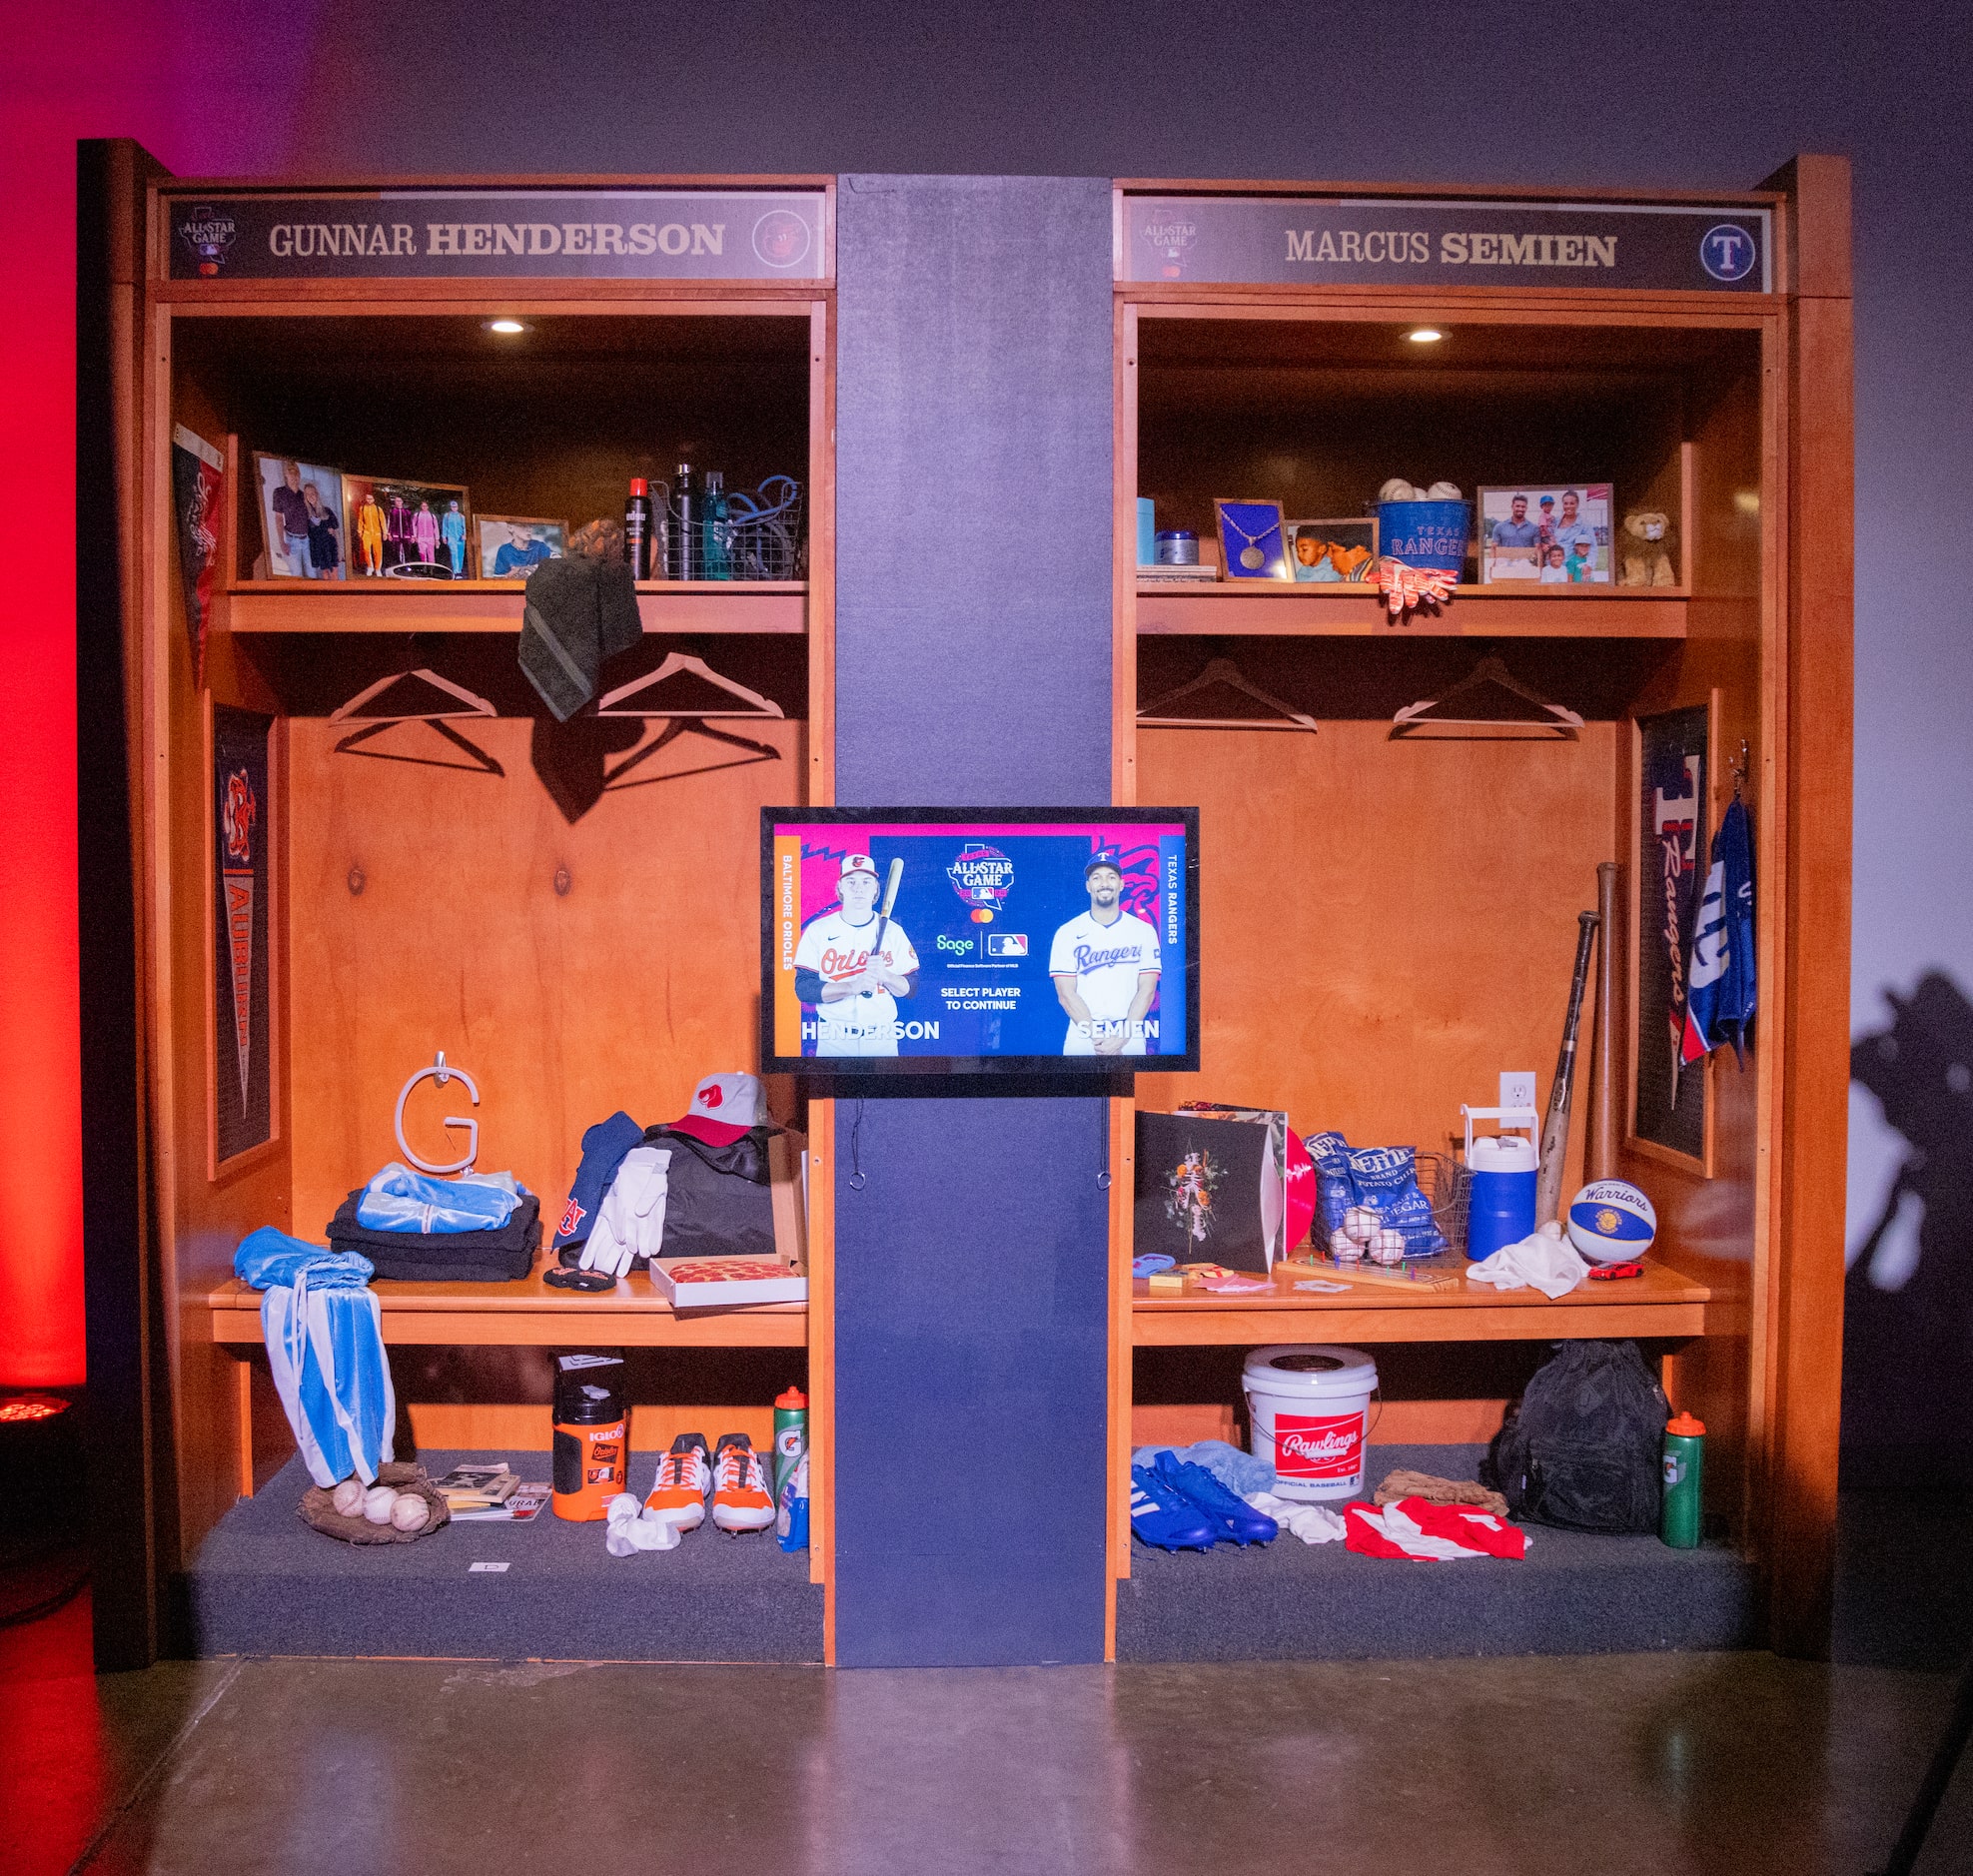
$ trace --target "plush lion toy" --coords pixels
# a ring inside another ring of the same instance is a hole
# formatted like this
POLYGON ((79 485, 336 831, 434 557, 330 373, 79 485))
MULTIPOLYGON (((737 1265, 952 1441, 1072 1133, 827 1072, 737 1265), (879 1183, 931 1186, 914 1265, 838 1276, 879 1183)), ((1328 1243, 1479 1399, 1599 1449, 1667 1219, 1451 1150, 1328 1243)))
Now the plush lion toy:
POLYGON ((1621 565, 1620 584, 1627 586, 1673 586, 1678 583, 1672 556, 1675 540, 1669 517, 1661 511, 1640 510, 1627 513, 1622 520, 1621 565))

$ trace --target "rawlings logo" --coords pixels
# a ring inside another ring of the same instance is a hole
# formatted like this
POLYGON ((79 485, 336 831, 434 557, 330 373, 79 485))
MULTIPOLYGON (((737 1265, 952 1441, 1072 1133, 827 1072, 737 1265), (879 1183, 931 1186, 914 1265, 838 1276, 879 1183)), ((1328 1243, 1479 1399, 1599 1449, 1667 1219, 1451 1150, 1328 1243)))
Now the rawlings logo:
POLYGON ((1275 1428, 1277 1470, 1283 1476, 1306 1479, 1348 1479, 1360 1469, 1365 1416, 1361 1409, 1345 1415, 1331 1416, 1276 1415, 1275 1428))
POLYGON ((257 815, 257 800, 246 770, 240 769, 227 776, 222 812, 222 824, 228 858, 251 861, 251 834, 257 815))
POLYGON ((945 872, 960 900, 970 906, 997 908, 1002 904, 1013 882, 1014 868, 1011 858, 996 848, 970 841, 945 872))

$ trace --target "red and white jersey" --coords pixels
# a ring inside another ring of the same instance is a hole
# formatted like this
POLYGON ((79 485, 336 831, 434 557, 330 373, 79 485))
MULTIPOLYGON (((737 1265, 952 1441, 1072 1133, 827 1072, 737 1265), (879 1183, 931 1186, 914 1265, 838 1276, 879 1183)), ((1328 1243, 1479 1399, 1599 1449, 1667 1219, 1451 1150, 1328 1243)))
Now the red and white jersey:
POLYGON ((1480 1556, 1523 1559, 1527 1541, 1524 1531, 1489 1512, 1472 1505, 1438 1504, 1412 1496, 1381 1508, 1359 1502, 1348 1505, 1346 1547, 1357 1554, 1409 1560, 1456 1560, 1480 1556))

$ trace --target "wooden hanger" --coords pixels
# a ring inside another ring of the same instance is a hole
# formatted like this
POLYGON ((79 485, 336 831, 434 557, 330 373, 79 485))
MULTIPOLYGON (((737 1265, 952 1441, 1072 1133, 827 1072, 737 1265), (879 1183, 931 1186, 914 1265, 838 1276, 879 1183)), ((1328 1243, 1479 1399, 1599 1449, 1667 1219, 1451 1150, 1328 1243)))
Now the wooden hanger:
POLYGON ((1250 682, 1230 659, 1215 656, 1195 679, 1141 706, 1135 721, 1141 726, 1222 729, 1302 730, 1319 734, 1318 721, 1250 682), (1158 715, 1151 713, 1210 686, 1223 684, 1268 707, 1287 721, 1268 721, 1245 718, 1207 718, 1158 715))
POLYGON ((734 680, 721 675, 695 655, 671 651, 656 669, 603 695, 596 708, 597 717, 634 717, 647 719, 686 718, 692 719, 761 717, 783 719, 785 714, 779 705, 734 680), (620 708, 615 706, 681 672, 694 674, 752 707, 744 709, 662 708, 620 708))
POLYGON ((1466 677, 1437 698, 1424 700, 1399 710, 1394 718, 1391 738, 1431 739, 1441 730, 1492 733, 1446 737, 1440 739, 1539 739, 1576 740, 1584 719, 1574 711, 1545 699, 1515 679, 1496 655, 1488 654, 1466 677), (1532 705, 1543 714, 1477 718, 1428 715, 1453 699, 1483 684, 1493 684, 1532 705))
POLYGON ((435 721, 473 716, 493 717, 496 712, 492 702, 428 668, 421 667, 396 672, 378 680, 347 700, 329 718, 332 725, 354 720, 382 725, 401 721, 435 721), (398 711, 357 715, 363 705, 398 683, 409 679, 424 681, 467 707, 461 708, 429 709, 422 711, 398 711))

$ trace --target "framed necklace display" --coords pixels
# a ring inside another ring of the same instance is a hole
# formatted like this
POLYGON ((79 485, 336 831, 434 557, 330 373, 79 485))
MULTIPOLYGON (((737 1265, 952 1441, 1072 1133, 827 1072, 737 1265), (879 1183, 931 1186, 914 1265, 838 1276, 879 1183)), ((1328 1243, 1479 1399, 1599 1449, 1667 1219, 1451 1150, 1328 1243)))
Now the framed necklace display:
POLYGON ((1291 577, 1285 544, 1282 503, 1273 500, 1220 498, 1215 505, 1225 578, 1285 580, 1291 577))

